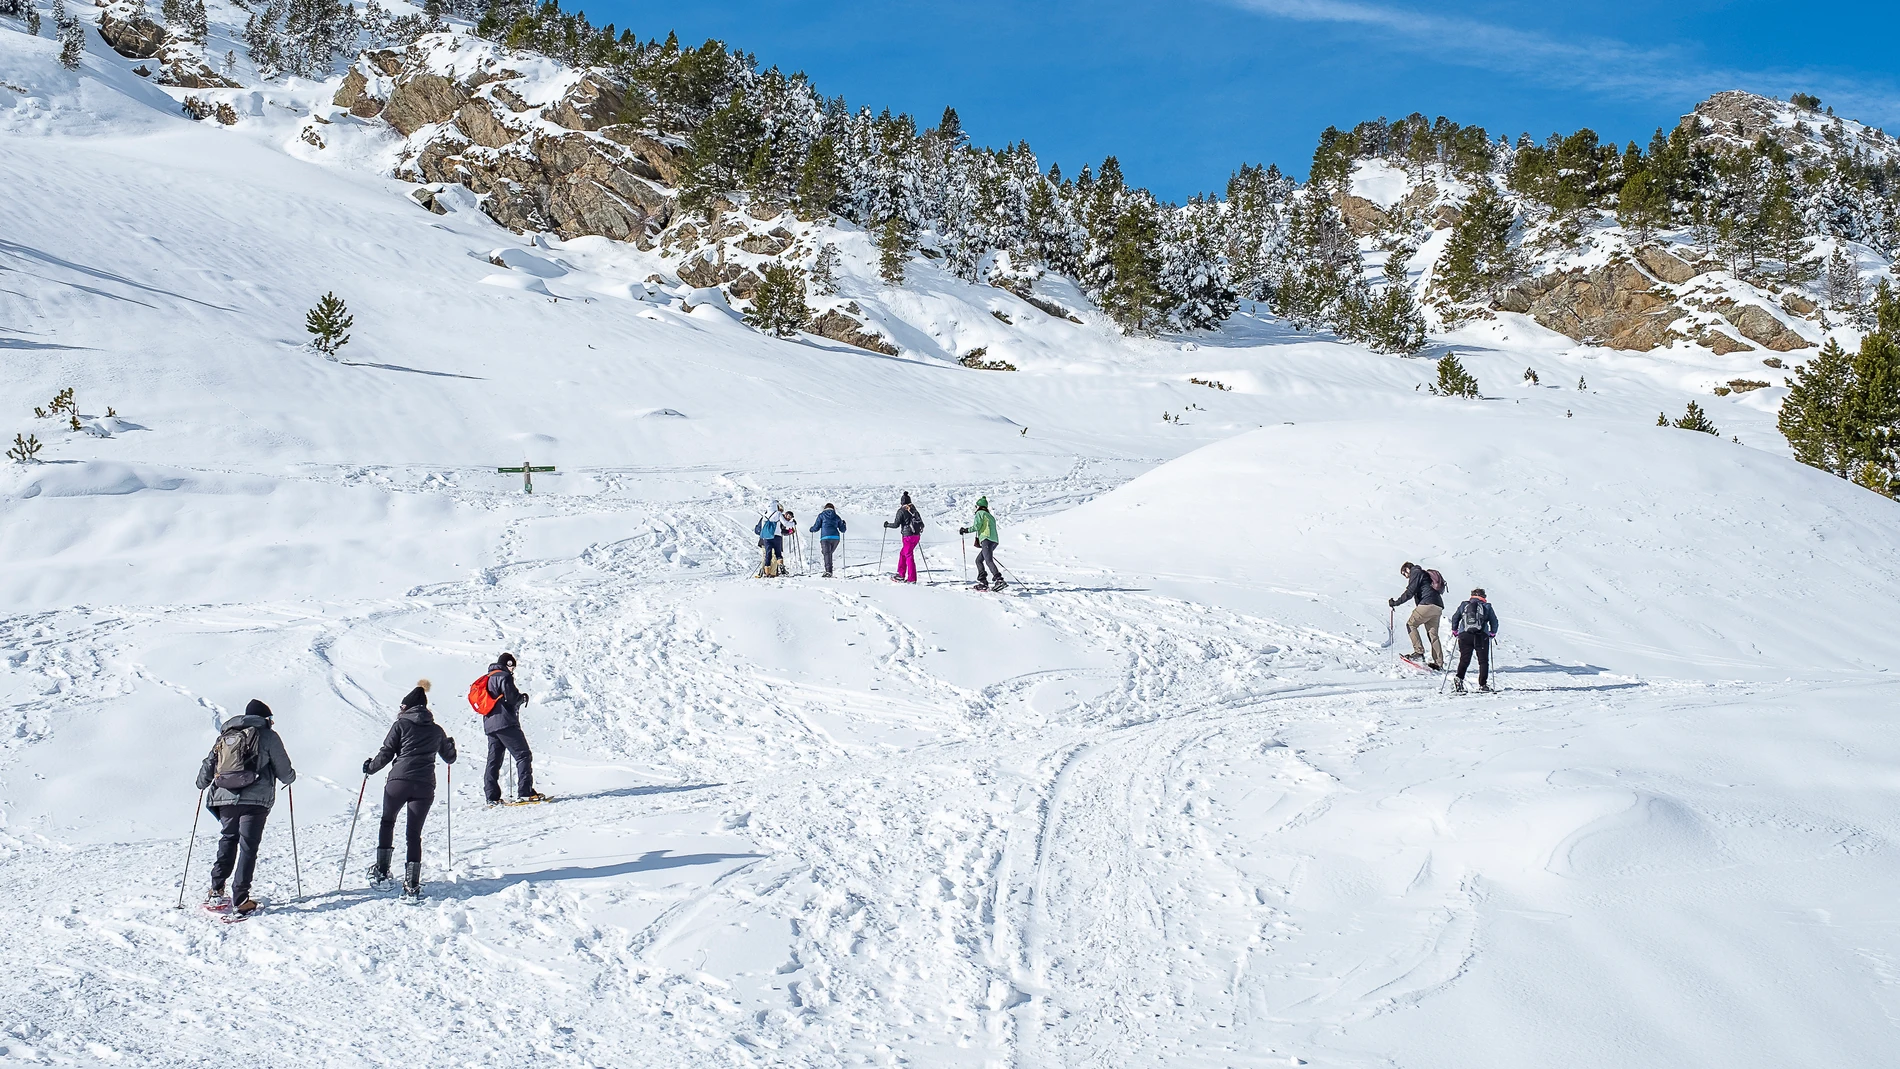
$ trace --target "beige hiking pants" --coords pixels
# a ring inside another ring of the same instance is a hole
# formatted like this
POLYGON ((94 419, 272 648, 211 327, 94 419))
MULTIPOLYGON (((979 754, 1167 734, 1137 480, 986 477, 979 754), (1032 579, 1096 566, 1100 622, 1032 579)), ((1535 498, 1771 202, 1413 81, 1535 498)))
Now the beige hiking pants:
POLYGON ((1415 654, 1423 656, 1425 643, 1418 631, 1424 630, 1429 634, 1431 664, 1444 664, 1439 631, 1443 608, 1433 605, 1417 605, 1406 620, 1407 633, 1413 645, 1415 654))

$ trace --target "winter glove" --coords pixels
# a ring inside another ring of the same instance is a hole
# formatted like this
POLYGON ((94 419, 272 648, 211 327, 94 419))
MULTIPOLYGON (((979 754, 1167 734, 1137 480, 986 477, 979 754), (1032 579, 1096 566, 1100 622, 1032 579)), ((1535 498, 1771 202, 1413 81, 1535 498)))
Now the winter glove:
POLYGON ((966 528, 959 528, 958 535, 966 535, 970 533, 970 528, 964 527, 966 528))
POLYGON ((372 774, 372 770, 373 758, 371 759, 365 759, 362 766, 362 771, 365 776, 372 774))
POLYGON ((1389 599, 1388 602, 1389 607, 1395 608, 1398 603, 1396 599, 1389 599))

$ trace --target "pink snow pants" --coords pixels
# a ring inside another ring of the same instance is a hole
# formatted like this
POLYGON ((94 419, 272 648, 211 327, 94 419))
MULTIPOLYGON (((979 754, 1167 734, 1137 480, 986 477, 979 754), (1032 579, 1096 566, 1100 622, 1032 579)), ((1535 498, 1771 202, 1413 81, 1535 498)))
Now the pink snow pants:
POLYGON ((913 583, 917 581, 917 570, 915 560, 915 552, 921 540, 921 535, 907 535, 902 538, 902 542, 898 559, 898 568, 897 579, 913 583))

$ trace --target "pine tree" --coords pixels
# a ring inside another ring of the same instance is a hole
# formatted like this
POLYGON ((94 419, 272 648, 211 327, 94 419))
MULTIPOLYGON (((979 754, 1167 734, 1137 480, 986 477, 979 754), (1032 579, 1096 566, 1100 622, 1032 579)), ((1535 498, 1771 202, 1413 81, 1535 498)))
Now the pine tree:
POLYGON ((820 138, 813 143, 802 167, 795 196, 800 217, 809 220, 816 220, 835 211, 841 197, 844 181, 836 140, 827 135, 820 138))
POLYGON ((1510 244, 1514 217, 1511 209, 1488 183, 1481 183, 1461 207, 1461 217, 1454 227, 1434 275, 1434 285, 1446 300, 1455 305, 1492 302, 1525 273, 1521 253, 1510 244))
POLYGON ((1198 196, 1166 217, 1158 287, 1174 300, 1168 317, 1175 330, 1218 329, 1238 308, 1238 300, 1223 254, 1224 239, 1218 202, 1198 196))
POLYGON ((683 208, 709 214, 714 201, 738 190, 747 177, 765 135, 764 124, 751 108, 743 91, 739 91, 700 125, 689 140, 682 172, 680 201, 683 208))
POLYGON ((1671 424, 1676 428, 1702 432, 1719 436, 1719 431, 1694 400, 1688 402, 1684 416, 1671 424))
POLYGON ((765 267, 761 281, 755 290, 751 305, 744 313, 744 321, 755 329, 779 337, 791 337, 804 327, 810 318, 810 310, 806 303, 805 281, 801 271, 773 262, 765 267))
POLYGON ((829 296, 836 293, 837 274, 840 258, 836 244, 827 241, 819 251, 814 261, 810 276, 813 291, 822 296, 829 296))
POLYGON ((1871 324, 1866 288, 1857 263, 1842 246, 1837 245, 1825 263, 1824 286, 1827 305, 1830 310, 1846 315, 1859 329, 1865 329, 1871 324))
POLYGON ((1478 381, 1464 367, 1455 354, 1447 354, 1436 363, 1437 379, 1431 390, 1435 395, 1475 399, 1480 396, 1478 381))
POLYGON ((1646 167, 1628 175, 1617 195, 1617 217, 1620 224, 1636 237, 1638 244, 1648 243, 1652 239, 1656 230, 1670 223, 1671 206, 1667 187, 1652 175, 1646 167))
POLYGON ((1421 351, 1426 345, 1426 326, 1423 313, 1413 296, 1405 269, 1410 250, 1401 249, 1390 254, 1383 269, 1383 289, 1369 302, 1364 334, 1366 341, 1375 351, 1408 355, 1421 351))
POLYGON ((60 44, 59 61, 66 70, 78 70, 85 50, 84 31, 78 19, 69 12, 63 0, 54 0, 54 14, 57 40, 60 44))
POLYGON ((908 262, 915 247, 915 232, 905 218, 894 214, 885 219, 879 230, 876 245, 879 251, 879 275, 889 286, 901 286, 905 281, 908 262))
POLYGON ((353 317, 348 312, 345 302, 332 292, 326 294, 306 315, 306 329, 312 336, 311 347, 333 359, 340 348, 352 339, 348 332, 353 326, 353 317))
POLYGON ((1145 334, 1154 331, 1174 302, 1162 288, 1159 221, 1154 208, 1145 197, 1133 197, 1115 221, 1109 261, 1111 279, 1099 301, 1103 309, 1125 333, 1145 334))
POLYGON ((1670 422, 1665 412, 1659 412, 1658 420, 1656 426, 1665 428, 1670 426, 1670 422))

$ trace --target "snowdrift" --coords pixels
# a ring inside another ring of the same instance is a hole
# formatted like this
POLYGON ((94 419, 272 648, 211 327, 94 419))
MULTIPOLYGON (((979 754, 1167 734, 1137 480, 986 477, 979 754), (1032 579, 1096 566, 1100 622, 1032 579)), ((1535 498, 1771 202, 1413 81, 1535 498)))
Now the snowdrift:
POLYGON ((1874 667, 1884 663, 1891 642, 1858 622, 1892 618, 1900 605, 1900 582, 1891 563, 1900 544, 1900 506, 1816 470, 1712 436, 1668 428, 1633 430, 1499 413, 1484 403, 1447 402, 1438 413, 1413 412, 1405 421, 1343 422, 1267 428, 1201 449, 1040 527, 1080 560, 1193 585, 1201 596, 1256 605, 1332 628, 1347 620, 1383 632, 1384 600, 1402 591, 1397 565, 1409 559, 1444 572, 1448 607, 1473 587, 1484 586, 1503 616, 1502 637, 1549 658, 1587 658, 1618 670, 1719 678, 1778 676, 1817 668, 1874 667))

